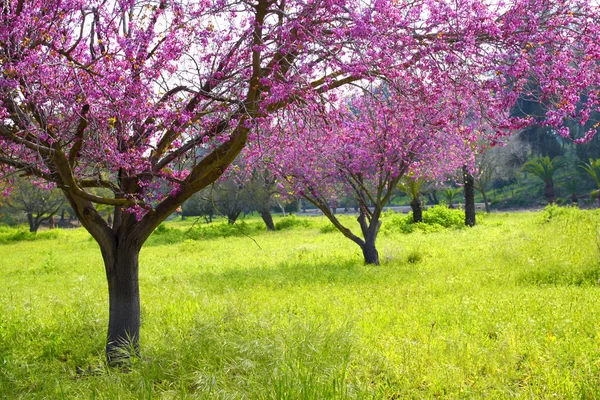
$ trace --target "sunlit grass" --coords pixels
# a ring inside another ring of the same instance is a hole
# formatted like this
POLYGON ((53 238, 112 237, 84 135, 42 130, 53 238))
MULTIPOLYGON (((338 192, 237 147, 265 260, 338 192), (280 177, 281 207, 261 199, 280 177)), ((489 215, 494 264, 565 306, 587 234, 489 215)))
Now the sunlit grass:
POLYGON ((432 233, 383 231, 378 243, 383 266, 363 266, 360 248, 336 232, 328 232, 326 219, 312 217, 307 227, 298 226, 267 233, 258 219, 245 220, 246 228, 211 228, 197 221, 170 222, 142 249, 140 275, 142 303, 141 357, 126 371, 105 368, 103 354, 108 305, 104 272, 98 247, 83 230, 59 231, 40 240, 1 239, 15 233, 0 229, 0 276, 4 286, 0 296, 0 398, 96 398, 100 399, 177 398, 327 399, 332 398, 508 398, 593 398, 600 397, 600 289, 599 212, 555 209, 552 213, 497 214, 483 217, 474 229, 449 229, 432 233), (204 228, 209 232, 189 233, 204 228))

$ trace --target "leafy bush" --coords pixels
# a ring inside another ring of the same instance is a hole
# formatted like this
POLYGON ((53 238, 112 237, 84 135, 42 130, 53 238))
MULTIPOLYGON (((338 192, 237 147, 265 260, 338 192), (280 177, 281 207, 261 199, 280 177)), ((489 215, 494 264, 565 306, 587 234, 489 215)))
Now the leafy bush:
POLYGON ((298 227, 307 227, 311 226, 311 222, 305 219, 300 218, 294 215, 290 215, 282 218, 275 223, 275 229, 278 230, 288 229, 298 227))
POLYGON ((423 257, 423 255, 420 251, 416 250, 411 250, 407 256, 407 262, 411 264, 416 264, 422 261, 423 257))
POLYGON ((559 217, 565 217, 563 216, 573 215, 573 216, 579 212, 579 208, 569 206, 563 207, 555 204, 551 204, 546 206, 543 213, 543 220, 548 222, 559 217))
POLYGON ((448 228, 454 226, 458 227, 464 225, 465 217, 465 213, 461 210, 455 209, 451 209, 447 207, 441 205, 437 205, 433 207, 426 210, 423 214, 423 223, 429 225, 433 225, 437 224, 443 227, 448 228))
POLYGON ((38 231, 37 233, 33 233, 29 232, 27 228, 0 227, 0 243, 5 243, 21 241, 48 240, 58 238, 60 230, 50 230, 38 231))
POLYGON ((414 231, 412 211, 406 215, 394 213, 395 214, 391 214, 385 213, 384 215, 382 229, 383 227, 383 231, 393 231, 405 233, 410 233, 414 231))
POLYGON ((337 232, 338 230, 332 223, 328 223, 322 226, 321 225, 320 232, 323 233, 328 233, 337 232))
POLYGON ((438 205, 423 211, 423 222, 413 223, 413 216, 412 211, 406 215, 400 214, 394 215, 385 220, 383 226, 385 231, 395 231, 405 233, 411 233, 417 230, 427 233, 437 232, 447 228, 454 227, 459 228, 464 226, 464 212, 456 209, 450 209, 443 205, 438 205))

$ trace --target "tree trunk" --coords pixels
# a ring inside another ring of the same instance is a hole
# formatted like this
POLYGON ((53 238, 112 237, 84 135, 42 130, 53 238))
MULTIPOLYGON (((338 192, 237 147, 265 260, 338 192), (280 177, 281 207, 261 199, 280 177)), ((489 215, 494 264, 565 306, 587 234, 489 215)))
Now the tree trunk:
POLYGON ((272 216, 270 212, 270 210, 266 209, 259 211, 259 212, 267 228, 267 230, 271 231, 275 231, 275 228, 272 216))
POLYGON ((469 172, 466 166, 463 166, 464 191, 465 205, 465 225, 471 227, 476 224, 476 216, 474 196, 474 181, 473 177, 469 172))
POLYGON ((228 224, 234 224, 237 220, 239 216, 241 213, 241 211, 234 211, 227 214, 228 224))
POLYGON ((370 265, 380 265, 378 252, 375 245, 377 236, 381 225, 381 221, 377 219, 373 219, 367 223, 367 217, 365 212, 362 210, 357 220, 358 220, 364 238, 364 242, 360 246, 363 252, 365 264, 370 265))
POLYGON ((362 250, 364 258, 365 264, 372 265, 380 265, 379 256, 373 239, 372 243, 367 243, 367 242, 362 246, 362 250))
POLYGON ((107 362, 111 365, 117 365, 127 360, 132 354, 136 354, 139 350, 140 308, 140 303, 138 277, 138 262, 140 247, 124 241, 120 245, 118 239, 116 244, 110 249, 101 249, 105 264, 109 293, 109 322, 106 349, 107 362))
POLYGON ((423 212, 421 204, 420 197, 415 197, 410 203, 411 208, 413 213, 413 222, 415 223, 422 222, 423 220, 423 212))
POLYGON ((27 218, 29 226, 29 230, 31 233, 35 233, 37 231, 37 227, 36 229, 34 218, 32 213, 28 212, 27 214, 27 218))
POLYGON ((489 201, 485 192, 486 191, 481 191, 485 206, 486 213, 490 213, 490 210, 489 201))
POLYGON ((545 184, 544 194, 548 203, 552 205, 555 201, 555 193, 554 189, 553 184, 552 182, 545 184))

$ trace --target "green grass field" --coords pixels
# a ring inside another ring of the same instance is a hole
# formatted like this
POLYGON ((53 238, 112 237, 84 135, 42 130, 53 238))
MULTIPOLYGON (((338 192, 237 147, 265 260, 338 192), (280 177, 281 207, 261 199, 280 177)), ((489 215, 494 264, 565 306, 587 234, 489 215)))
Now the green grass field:
POLYGON ((192 221, 166 223, 149 239, 140 256, 140 278, 142 302, 141 356, 128 369, 108 369, 104 364, 104 344, 107 321, 107 292, 99 248, 84 230, 40 232, 37 237, 0 227, 0 398, 45 399, 77 398, 90 399, 288 399, 523 398, 600 398, 600 212, 552 208, 552 212, 483 215, 474 229, 448 229, 431 233, 382 231, 378 244, 383 266, 364 266, 359 247, 330 229, 321 217, 275 232, 264 232, 259 220, 248 220, 236 228, 192 226, 192 221))

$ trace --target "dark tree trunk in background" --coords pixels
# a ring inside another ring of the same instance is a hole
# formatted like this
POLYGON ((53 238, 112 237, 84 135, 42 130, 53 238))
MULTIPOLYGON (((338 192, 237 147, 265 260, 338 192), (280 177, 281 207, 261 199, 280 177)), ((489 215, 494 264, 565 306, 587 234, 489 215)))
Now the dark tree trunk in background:
POLYGON ((429 193, 427 193, 428 201, 430 204, 434 204, 435 205, 439 204, 439 201, 437 197, 437 192, 438 191, 434 190, 429 193))
POLYGON ((272 216, 269 209, 264 209, 259 211, 259 213, 265 224, 267 228, 267 230, 271 231, 275 231, 275 228, 272 216))
POLYGON ((241 213, 241 211, 235 211, 227 214, 228 222, 228 224, 234 224, 238 218, 241 213))
POLYGON ((35 220, 32 213, 28 212, 27 215, 27 219, 29 227, 29 231, 34 234, 37 230, 36 223, 35 225, 35 220))
POLYGON ((482 196, 484 201, 485 209, 486 213, 490 213, 490 210, 489 201, 487 197, 487 195, 485 191, 481 191, 482 196))
POLYGON ((413 214, 413 222, 415 223, 424 221, 423 220, 423 212, 420 197, 417 197, 412 200, 411 200, 410 204, 413 214))
POLYGON ((476 222, 476 216, 474 196, 474 181, 473 177, 468 170, 466 166, 463 166, 464 191, 465 205, 465 225, 470 227, 475 226, 476 222))
POLYGON ((138 278, 138 262, 140 247, 124 240, 120 244, 118 238, 111 249, 101 248, 105 265, 109 291, 109 323, 106 348, 106 353, 109 364, 115 365, 129 358, 133 353, 137 354, 139 347, 140 311, 140 302, 138 278))
POLYGON ((546 183, 544 191, 544 194, 548 203, 552 205, 555 201, 555 193, 554 189, 553 184, 551 181, 550 183, 546 183))

